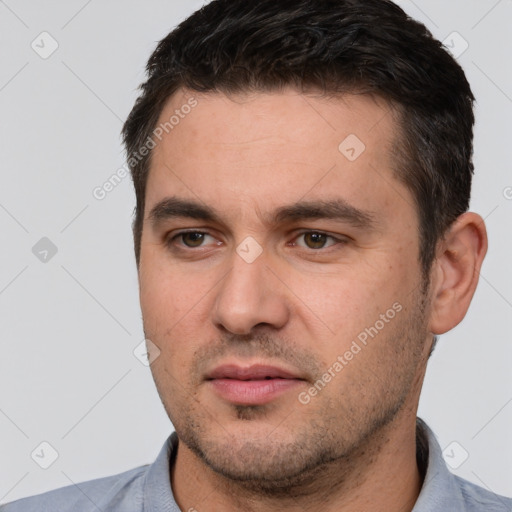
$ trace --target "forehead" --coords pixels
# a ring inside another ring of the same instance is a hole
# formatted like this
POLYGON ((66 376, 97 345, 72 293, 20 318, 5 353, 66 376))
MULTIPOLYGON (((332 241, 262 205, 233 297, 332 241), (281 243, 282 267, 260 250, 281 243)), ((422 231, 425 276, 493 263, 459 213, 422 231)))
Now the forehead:
POLYGON ((245 215, 245 205, 260 211, 273 209, 281 204, 295 202, 301 198, 314 199, 337 195, 366 210, 389 206, 397 195, 407 196, 408 192, 394 177, 391 147, 398 133, 398 127, 389 104, 382 99, 365 95, 346 95, 328 98, 310 94, 305 95, 291 89, 274 93, 257 93, 226 96, 221 93, 201 94, 189 91, 180 91, 169 99, 162 112, 157 127, 161 128, 152 156, 146 194, 147 207, 169 194, 196 199, 207 204, 216 204, 237 215, 245 215))
MULTIPOLYGON (((197 134, 207 137, 206 142, 247 145, 259 142, 253 137, 258 134, 269 137, 276 136, 283 142, 293 143, 305 136, 312 140, 321 138, 328 144, 332 135, 335 141, 344 134, 354 133, 363 140, 374 143, 374 137, 384 144, 392 140, 397 131, 398 126, 394 119, 393 105, 379 96, 364 94, 341 94, 328 96, 311 92, 307 94, 288 88, 278 92, 247 92, 228 95, 216 92, 202 93, 184 90, 180 90, 167 101, 159 117, 158 126, 163 128, 162 138, 167 140, 189 138, 191 133, 183 128, 190 128, 197 134)), ((268 139, 259 141, 265 144, 272 142, 268 139)))

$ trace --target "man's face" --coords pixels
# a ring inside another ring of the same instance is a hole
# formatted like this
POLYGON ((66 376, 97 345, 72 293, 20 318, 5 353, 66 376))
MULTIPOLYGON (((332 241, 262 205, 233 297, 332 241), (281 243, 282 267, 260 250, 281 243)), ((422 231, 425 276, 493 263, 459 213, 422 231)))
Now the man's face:
POLYGON ((231 478, 272 485, 326 462, 349 456, 381 427, 395 420, 406 410, 414 410, 428 353, 428 299, 422 295, 417 213, 411 193, 394 177, 390 146, 398 130, 385 103, 360 95, 326 100, 289 90, 281 93, 228 97, 216 93, 194 96, 198 103, 193 109, 183 108, 192 94, 181 92, 170 99, 159 120, 165 124, 178 109, 182 115, 153 151, 147 191, 139 273, 141 303, 145 334, 161 351, 151 367, 160 397, 181 441, 215 471, 231 478), (149 216, 157 204, 169 198, 192 202, 215 213, 210 219, 197 209, 180 210, 177 201, 149 216))

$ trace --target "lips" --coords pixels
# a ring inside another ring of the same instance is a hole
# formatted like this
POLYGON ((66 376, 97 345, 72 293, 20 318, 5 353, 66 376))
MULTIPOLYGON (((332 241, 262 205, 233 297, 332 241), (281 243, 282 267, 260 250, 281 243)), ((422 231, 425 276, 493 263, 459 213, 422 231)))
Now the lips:
POLYGON ((299 379, 299 377, 290 372, 278 367, 263 365, 255 365, 247 367, 243 367, 235 365, 223 365, 216 368, 207 376, 207 380, 218 379, 233 379, 245 381, 252 380, 261 380, 278 378, 285 379, 299 379))
POLYGON ((228 364, 217 367, 207 375, 206 382, 217 396, 230 403, 237 405, 263 405, 276 399, 280 396, 298 387, 305 380, 291 371, 279 367, 264 365, 241 366, 234 364, 228 364))

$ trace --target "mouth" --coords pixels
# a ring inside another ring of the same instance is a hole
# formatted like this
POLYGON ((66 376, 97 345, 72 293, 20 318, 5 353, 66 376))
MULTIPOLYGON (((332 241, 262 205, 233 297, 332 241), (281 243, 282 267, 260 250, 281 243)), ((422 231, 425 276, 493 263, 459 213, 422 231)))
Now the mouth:
POLYGON ((235 405, 263 405, 290 391, 300 385, 305 380, 292 371, 275 366, 263 365, 244 366, 233 364, 221 365, 208 374, 205 380, 215 393, 223 399, 235 405))

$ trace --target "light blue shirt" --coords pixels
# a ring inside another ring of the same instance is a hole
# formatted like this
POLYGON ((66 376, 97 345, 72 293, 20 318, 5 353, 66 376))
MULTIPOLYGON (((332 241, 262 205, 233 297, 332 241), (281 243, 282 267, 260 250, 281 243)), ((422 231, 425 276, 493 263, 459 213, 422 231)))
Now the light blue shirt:
MULTIPOLYGON (((166 441, 155 461, 150 465, 141 466, 117 475, 93 480, 22 499, 0 506, 0 512, 181 512, 174 499, 170 483, 170 469, 178 442, 177 433, 173 432, 166 441)), ((431 430, 422 420, 418 419, 418 427, 419 445, 428 446, 427 467, 423 485, 412 512, 512 512, 512 499, 497 495, 456 476, 449 471, 443 458, 440 446, 431 430)))

